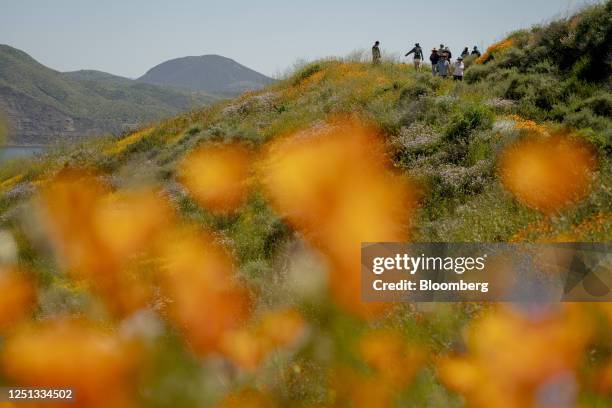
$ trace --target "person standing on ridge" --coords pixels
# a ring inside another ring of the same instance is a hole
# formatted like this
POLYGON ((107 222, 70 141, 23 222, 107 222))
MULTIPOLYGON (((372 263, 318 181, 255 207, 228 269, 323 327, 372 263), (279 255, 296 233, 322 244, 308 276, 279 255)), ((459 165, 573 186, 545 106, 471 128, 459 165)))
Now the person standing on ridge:
POLYGON ((380 64, 381 60, 381 55, 380 48, 379 49, 380 42, 379 41, 375 41, 374 45, 372 48, 372 61, 374 65, 376 65, 380 64))
POLYGON ((442 78, 446 78, 448 75, 449 68, 450 64, 446 56, 446 54, 442 54, 437 64, 437 69, 438 75, 442 77, 442 78))
POLYGON ((471 54, 472 55, 477 55, 475 56, 479 57, 481 56, 481 52, 479 51, 477 46, 474 46, 472 51, 471 54))
POLYGON ((461 57, 464 58, 470 55, 469 48, 467 47, 465 47, 461 54, 461 57))
POLYGON ((406 57, 411 54, 414 53, 414 66, 416 71, 420 71, 421 63, 423 59, 423 53, 422 48, 421 48, 419 43, 416 43, 414 48, 409 51, 409 52, 405 54, 405 58, 406 57))
POLYGON ((463 79, 465 66, 463 62, 463 57, 459 57, 454 65, 453 78, 456 81, 462 81, 463 79))
POLYGON ((440 54, 438 52, 436 48, 433 48, 430 56, 430 60, 432 69, 432 75, 435 77, 437 73, 437 65, 440 58, 440 54))

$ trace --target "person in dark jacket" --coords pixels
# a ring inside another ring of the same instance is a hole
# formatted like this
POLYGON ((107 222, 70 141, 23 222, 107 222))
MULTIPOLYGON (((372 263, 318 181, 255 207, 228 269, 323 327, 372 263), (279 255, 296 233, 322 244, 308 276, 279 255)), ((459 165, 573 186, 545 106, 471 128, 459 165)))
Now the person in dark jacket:
POLYGON ((421 48, 419 43, 416 43, 413 49, 411 49, 407 54, 406 52, 405 57, 409 57, 407 56, 414 53, 414 66, 416 71, 420 70, 422 59, 423 61, 423 53, 422 48, 421 48))
POLYGON ((381 54, 379 46, 380 45, 379 41, 375 41, 375 43, 373 47, 372 48, 372 54, 373 64, 376 65, 380 64, 381 60, 381 54))
POLYGON ((431 63, 432 69, 432 75, 436 77, 437 71, 437 64, 440 58, 440 54, 439 54, 437 49, 433 47, 431 54, 429 58, 431 63))
POLYGON ((477 46, 474 46, 472 51, 471 54, 472 55, 477 55, 475 56, 479 57, 481 56, 481 52, 479 51, 477 46))
POLYGON ((461 57, 464 58, 470 55, 469 48, 467 47, 465 47, 461 54, 461 57))

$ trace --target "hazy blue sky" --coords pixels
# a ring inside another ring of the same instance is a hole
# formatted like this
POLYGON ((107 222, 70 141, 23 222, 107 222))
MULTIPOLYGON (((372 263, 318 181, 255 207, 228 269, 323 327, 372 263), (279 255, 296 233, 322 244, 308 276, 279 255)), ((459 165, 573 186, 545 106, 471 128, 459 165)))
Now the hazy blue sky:
POLYGON ((189 0, 96 0, 0 0, 0 42, 22 49, 47 66, 62 71, 81 69, 96 69, 130 77, 140 76, 153 66, 165 60, 188 55, 217 54, 224 55, 265 74, 272 75, 284 71, 300 58, 308 60, 331 55, 346 55, 356 49, 369 49, 374 40, 380 40, 384 51, 405 53, 418 40, 425 48, 444 42, 456 51, 463 46, 476 44, 485 47, 508 32, 566 14, 585 0, 375 0, 366 2, 343 0, 227 0, 221 1, 189 0))

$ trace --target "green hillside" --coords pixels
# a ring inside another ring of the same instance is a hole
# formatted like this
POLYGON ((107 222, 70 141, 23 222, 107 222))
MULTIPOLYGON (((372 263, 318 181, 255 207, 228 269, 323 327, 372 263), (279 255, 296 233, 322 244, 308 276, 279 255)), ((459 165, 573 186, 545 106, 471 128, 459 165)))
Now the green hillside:
MULTIPOLYGON (((405 239, 420 242, 610 242, 612 235, 612 97, 611 66, 612 0, 548 25, 514 33, 491 47, 479 60, 469 59, 464 82, 439 78, 404 64, 336 58, 313 62, 265 89, 152 124, 119 139, 107 138, 53 151, 34 161, 14 161, 0 168, 0 227, 15 236, 19 265, 30 272, 41 295, 32 315, 43 320, 71 313, 87 318, 108 336, 137 338, 141 374, 100 396, 100 405, 113 405, 113 398, 131 396, 140 407, 192 406, 317 407, 372 406, 435 407, 611 406, 612 383, 612 310, 607 303, 514 306, 476 303, 449 303, 382 305, 364 304, 359 297, 359 242, 405 239), (225 264, 215 245, 225 248, 235 268, 240 290, 223 280, 225 264), (56 226, 50 239, 30 217, 42 207, 36 218, 56 226), (167 275, 157 270, 159 258, 172 260, 161 266, 178 268, 167 275), (81 284, 87 268, 105 273, 81 284), (126 248, 131 249, 129 260, 111 261, 126 248), (235 332, 227 329, 241 317, 247 323, 235 332), (120 283, 107 283, 113 269, 117 267, 120 283), (233 191, 250 186, 244 202, 233 191), (407 180, 408 193, 392 189, 407 180), (194 229, 203 235, 191 240, 194 229)), ((36 337, 26 330, 6 340, 13 351, 26 343, 29 351, 54 347, 60 357, 73 352, 51 328, 42 342, 19 341, 36 337)), ((60 92, 50 80, 48 90, 23 86, 51 103, 60 92)), ((111 368, 102 363, 95 367, 114 373, 127 360, 121 353, 111 368)), ((44 377, 44 364, 32 363, 39 378, 44 377)), ((26 371, 31 360, 13 365, 26 371)), ((89 390, 86 375, 77 379, 89 390)), ((132 357, 133 342, 123 350, 132 357)))
POLYGON ((119 134, 135 124, 143 124, 169 116, 178 112, 208 104, 220 98, 200 92, 191 92, 141 83, 131 80, 96 71, 78 71, 70 73, 61 73, 45 67, 20 50, 4 45, 0 45, 0 100, 10 120, 13 130, 12 142, 43 144, 53 141, 59 136, 78 137, 109 132, 119 134))
POLYGON ((110 85, 128 85, 134 82, 130 79, 100 71, 94 70, 79 70, 77 71, 66 72, 62 73, 63 76, 72 80, 83 82, 89 81, 106 83, 110 85))

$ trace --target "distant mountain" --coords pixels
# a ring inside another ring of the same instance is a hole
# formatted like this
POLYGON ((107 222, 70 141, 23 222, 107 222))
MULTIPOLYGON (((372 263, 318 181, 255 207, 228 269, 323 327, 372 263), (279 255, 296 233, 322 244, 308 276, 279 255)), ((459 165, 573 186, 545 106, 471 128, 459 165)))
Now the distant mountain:
POLYGON ((170 60, 162 63, 152 68, 137 81, 153 84, 174 86, 195 91, 201 91, 213 93, 236 94, 249 90, 258 90, 271 83, 273 79, 244 66, 231 59, 217 55, 204 55, 200 56, 189 56, 170 60))
POLYGON ((94 70, 77 70, 79 71, 64 72, 63 75, 67 78, 78 81, 88 81, 103 82, 108 84, 119 85, 128 85, 133 84, 134 81, 131 79, 115 75, 100 71, 94 70))
POLYGON ((87 70, 63 73, 51 69, 39 63, 24 52, 9 46, 0 44, 0 110, 4 111, 9 120, 9 141, 13 143, 40 144, 48 143, 60 137, 81 137, 111 132, 117 134, 134 126, 163 118, 188 109, 204 105, 218 100, 219 96, 144 83, 98 71, 87 70))

